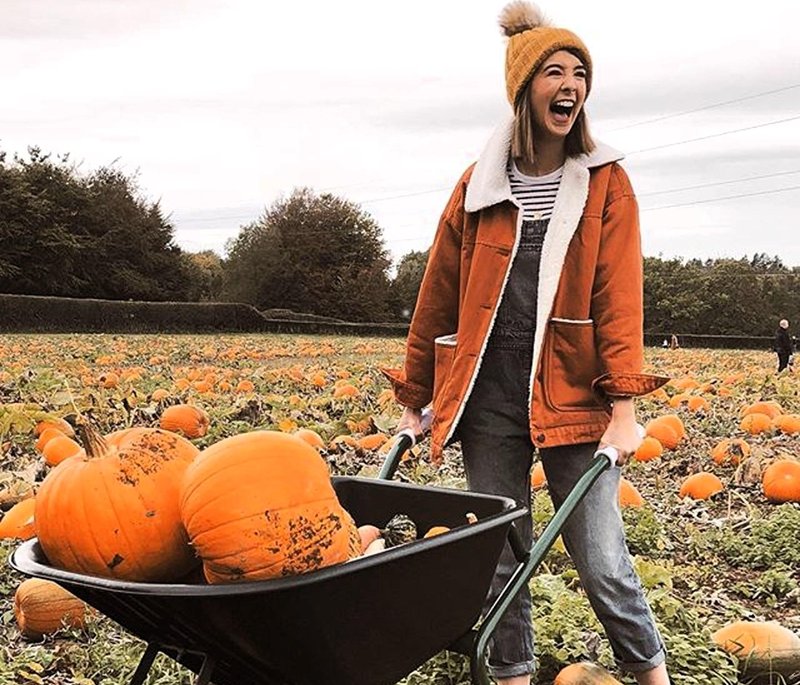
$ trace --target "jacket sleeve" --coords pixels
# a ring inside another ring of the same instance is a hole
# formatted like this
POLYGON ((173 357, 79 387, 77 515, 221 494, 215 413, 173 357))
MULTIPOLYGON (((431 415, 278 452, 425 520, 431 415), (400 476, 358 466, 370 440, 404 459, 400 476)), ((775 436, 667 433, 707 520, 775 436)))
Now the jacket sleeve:
POLYGON ((434 370, 434 341, 436 337, 456 333, 458 322, 461 249, 465 191, 471 173, 471 166, 459 181, 440 219, 421 285, 407 340, 404 366, 400 368, 381 368, 382 373, 391 381, 396 400, 402 405, 413 408, 423 408, 432 401, 434 370))
POLYGON ((595 323, 595 340, 603 373, 592 382, 592 389, 604 400, 614 397, 629 397, 647 394, 666 383, 670 378, 642 373, 644 355, 643 344, 643 267, 637 202, 627 176, 621 167, 616 164, 612 167, 603 219, 603 224, 592 298, 592 313, 595 323))

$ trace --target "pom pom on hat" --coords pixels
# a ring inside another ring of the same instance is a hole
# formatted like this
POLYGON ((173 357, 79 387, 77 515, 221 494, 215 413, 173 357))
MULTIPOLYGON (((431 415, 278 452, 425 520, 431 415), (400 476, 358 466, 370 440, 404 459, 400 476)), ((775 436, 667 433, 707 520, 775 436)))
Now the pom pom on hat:
POLYGON ((515 0, 503 8, 499 16, 498 21, 502 31, 505 36, 510 37, 527 30, 550 25, 541 11, 536 5, 522 0, 515 0))
POLYGON ((541 64, 552 54, 559 50, 569 50, 579 55, 587 70, 587 95, 591 87, 592 66, 588 49, 578 36, 568 30, 552 26, 537 6, 524 0, 513 0, 503 8, 498 19, 502 31, 508 38, 506 54, 506 84, 508 100, 514 106, 521 91, 541 64))

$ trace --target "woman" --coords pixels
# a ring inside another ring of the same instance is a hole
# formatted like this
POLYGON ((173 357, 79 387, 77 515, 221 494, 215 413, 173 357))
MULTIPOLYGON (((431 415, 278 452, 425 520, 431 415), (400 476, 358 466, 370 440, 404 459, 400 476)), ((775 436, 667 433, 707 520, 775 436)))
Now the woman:
MULTIPOLYGON (((506 6, 499 20, 508 38, 505 85, 515 116, 495 133, 476 164, 467 169, 455 189, 440 220, 409 333, 404 368, 385 371, 404 410, 399 428, 419 431, 420 410, 433 401, 432 458, 439 461, 443 446, 459 439, 470 489, 509 496, 530 507, 529 477, 534 450, 539 450, 553 499, 558 507, 588 465, 598 446, 615 445, 622 465, 640 444, 631 398, 654 390, 668 379, 642 374, 642 265, 636 200, 616 152, 591 141, 583 105, 591 87, 592 65, 588 49, 574 33, 544 24, 536 7, 518 1, 506 6)), ((639 684, 668 684, 664 649, 627 552, 618 504, 619 468, 606 471, 566 525, 562 535, 594 609, 603 624, 620 667, 634 673, 639 684)), ((499 684, 525 685, 534 671, 530 595, 522 591, 505 616, 490 646, 489 667, 499 684)), ((515 562, 508 548, 501 559, 486 607, 508 580, 515 562)), ((527 545, 532 543, 531 520, 527 516, 520 531, 527 545)))

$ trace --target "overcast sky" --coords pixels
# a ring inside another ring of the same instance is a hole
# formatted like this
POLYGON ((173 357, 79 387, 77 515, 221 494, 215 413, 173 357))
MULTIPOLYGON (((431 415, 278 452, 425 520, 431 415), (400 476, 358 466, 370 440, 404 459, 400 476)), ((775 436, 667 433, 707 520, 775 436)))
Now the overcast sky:
MULTIPOLYGON (((188 251, 212 249, 224 255, 224 242, 297 185, 335 193, 362 204, 378 221, 393 257, 428 247, 450 189, 508 111, 503 81, 504 40, 495 21, 505 2, 453 0, 267 2, 263 0, 0 0, 0 149, 13 154, 34 144, 51 153, 68 153, 87 170, 114 163, 128 173, 138 172, 143 193, 160 204, 175 226, 176 243, 188 251)), ((591 51, 595 72, 587 107, 594 137, 627 153, 626 166, 640 200, 645 255, 708 257, 777 254, 789 265, 800 265, 800 42, 800 4, 793 0, 763 0, 741 6, 720 0, 673 0, 664 4, 630 0, 555 0, 539 3, 554 23, 578 32, 591 51)))

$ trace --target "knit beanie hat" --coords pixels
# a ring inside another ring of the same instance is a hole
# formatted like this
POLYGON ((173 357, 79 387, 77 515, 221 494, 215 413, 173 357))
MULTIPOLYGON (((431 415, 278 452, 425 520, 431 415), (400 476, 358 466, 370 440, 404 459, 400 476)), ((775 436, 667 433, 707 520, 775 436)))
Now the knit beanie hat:
POLYGON ((586 69, 587 96, 591 87, 592 67, 589 51, 579 37, 568 30, 551 26, 537 6, 524 0, 515 0, 504 7, 499 18, 499 23, 504 34, 509 38, 506 53, 505 75, 508 100, 513 107, 518 96, 538 67, 551 55, 558 50, 567 49, 577 51, 586 69))

